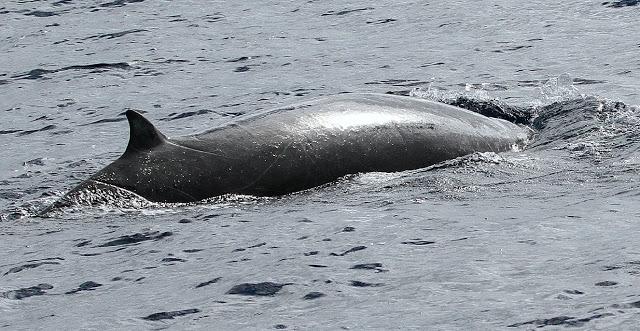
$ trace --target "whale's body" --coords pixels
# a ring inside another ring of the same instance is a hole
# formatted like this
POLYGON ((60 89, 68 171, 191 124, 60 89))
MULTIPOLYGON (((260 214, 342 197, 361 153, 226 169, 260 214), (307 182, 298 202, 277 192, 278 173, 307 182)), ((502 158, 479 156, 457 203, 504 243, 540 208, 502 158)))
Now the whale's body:
POLYGON ((62 200, 73 200, 75 193, 97 187, 125 189, 154 202, 192 202, 228 193, 268 196, 281 195, 310 188, 333 181, 344 175, 371 171, 390 172, 420 168, 475 152, 499 152, 508 150, 528 139, 528 131, 508 121, 483 116, 454 106, 415 98, 377 94, 344 94, 312 100, 246 117, 199 134, 177 138, 167 138, 142 116, 134 111, 127 112, 130 128, 130 139, 125 154, 68 193, 62 200))

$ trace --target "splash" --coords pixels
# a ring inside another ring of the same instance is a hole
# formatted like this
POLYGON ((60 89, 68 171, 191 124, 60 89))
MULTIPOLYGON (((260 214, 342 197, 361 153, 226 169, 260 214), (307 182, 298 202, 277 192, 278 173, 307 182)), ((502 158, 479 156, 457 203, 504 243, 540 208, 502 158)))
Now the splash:
POLYGON ((415 97, 444 103, 472 111, 488 117, 503 119, 516 124, 529 125, 535 113, 534 108, 520 106, 510 105, 497 98, 491 98, 485 90, 475 88, 468 84, 465 94, 451 91, 444 91, 433 87, 431 83, 426 89, 416 88, 409 95, 415 97))
POLYGON ((71 212, 80 210, 84 207, 95 207, 107 211, 112 211, 135 210, 156 206, 158 205, 130 191, 114 186, 96 182, 85 185, 78 189, 74 189, 56 201, 50 206, 39 212, 36 216, 45 217, 53 216, 67 211, 71 212))
POLYGON ((581 93, 574 85, 574 80, 570 75, 565 73, 557 77, 551 78, 541 85, 538 89, 540 95, 540 99, 546 103, 550 103, 575 99, 582 97, 581 93))
POLYGON ((508 162, 502 155, 492 152, 476 152, 471 154, 460 157, 453 159, 441 162, 432 166, 426 168, 423 170, 431 170, 449 168, 471 167, 474 168, 479 164, 500 164, 508 162))

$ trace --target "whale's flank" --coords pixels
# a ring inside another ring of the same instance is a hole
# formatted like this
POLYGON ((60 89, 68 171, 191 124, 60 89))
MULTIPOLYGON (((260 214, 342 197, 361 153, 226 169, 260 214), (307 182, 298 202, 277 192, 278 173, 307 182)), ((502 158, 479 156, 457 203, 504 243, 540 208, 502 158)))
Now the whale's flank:
POLYGON ((392 172, 419 168, 475 152, 499 152, 506 151, 528 139, 529 131, 504 120, 489 118, 460 108, 426 100, 391 95, 373 94, 343 94, 310 100, 290 107, 284 107, 239 119, 234 122, 191 136, 168 139, 140 114, 132 110, 126 112, 130 128, 130 139, 124 155, 89 178, 91 185, 81 184, 61 199, 77 201, 75 196, 102 183, 101 189, 120 188, 155 202, 193 202, 229 193, 263 196, 274 196, 307 189, 333 181, 345 175, 371 171, 392 172))

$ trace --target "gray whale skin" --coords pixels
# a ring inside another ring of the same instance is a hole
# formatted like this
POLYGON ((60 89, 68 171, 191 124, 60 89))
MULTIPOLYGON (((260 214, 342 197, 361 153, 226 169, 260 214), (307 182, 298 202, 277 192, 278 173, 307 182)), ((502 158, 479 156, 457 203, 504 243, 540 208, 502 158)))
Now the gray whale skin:
POLYGON ((263 196, 276 196, 307 189, 333 181, 345 175, 366 172, 393 172, 424 167, 475 152, 500 152, 509 150, 528 139, 529 131, 505 120, 490 118, 453 106, 415 98, 383 94, 342 94, 319 98, 241 118, 233 122, 196 135, 177 138, 167 138, 139 113, 129 110, 126 114, 130 128, 130 140, 123 155, 72 190, 51 207, 65 206, 81 193, 97 189, 124 189, 154 202, 193 202, 229 193, 263 196))

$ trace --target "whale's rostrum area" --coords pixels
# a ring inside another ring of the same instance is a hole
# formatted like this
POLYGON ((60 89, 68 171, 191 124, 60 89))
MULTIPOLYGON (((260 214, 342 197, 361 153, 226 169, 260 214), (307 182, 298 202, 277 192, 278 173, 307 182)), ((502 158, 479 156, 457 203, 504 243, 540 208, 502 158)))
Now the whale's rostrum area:
POLYGON ((528 138, 529 131, 507 121, 487 117, 459 108, 431 101, 401 96, 374 94, 343 94, 310 100, 292 106, 259 113, 196 135, 178 138, 167 138, 140 114, 132 110, 126 112, 130 128, 130 140, 123 155, 72 190, 53 206, 64 206, 79 200, 77 195, 95 191, 126 191, 154 202, 193 202, 229 193, 263 196, 276 196, 306 189, 330 182, 345 175, 371 171, 391 172, 420 168, 475 152, 500 152, 510 150, 515 145, 524 144, 528 138))

